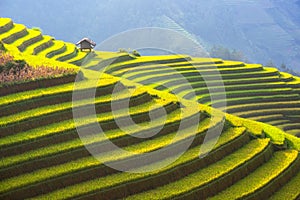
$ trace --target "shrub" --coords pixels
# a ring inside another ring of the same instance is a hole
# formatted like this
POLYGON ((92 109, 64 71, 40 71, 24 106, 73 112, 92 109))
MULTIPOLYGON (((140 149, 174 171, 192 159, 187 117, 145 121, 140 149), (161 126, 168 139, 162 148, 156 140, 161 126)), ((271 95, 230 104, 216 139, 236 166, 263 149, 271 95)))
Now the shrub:
POLYGON ((134 56, 140 57, 141 56, 139 52, 137 50, 133 50, 132 53, 134 56))
POLYGON ((42 34, 42 29, 38 27, 33 27, 30 29, 41 32, 42 34))

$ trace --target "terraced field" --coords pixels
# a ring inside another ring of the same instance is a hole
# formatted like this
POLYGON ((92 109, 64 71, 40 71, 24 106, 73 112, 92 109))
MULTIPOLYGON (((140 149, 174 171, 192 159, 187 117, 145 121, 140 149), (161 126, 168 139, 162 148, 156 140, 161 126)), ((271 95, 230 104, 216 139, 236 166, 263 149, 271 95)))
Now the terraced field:
MULTIPOLYGON (((0 98, 0 185, 0 199, 121 199, 229 199, 265 199, 270 197, 274 199, 296 199, 300 197, 299 186, 300 153, 300 140, 274 126, 230 115, 209 106, 215 103, 205 96, 207 91, 204 79, 214 85, 214 95, 218 95, 220 85, 215 72, 216 65, 220 69, 228 96, 228 110, 232 108, 232 113, 240 112, 248 118, 264 116, 255 112, 270 112, 266 117, 281 115, 286 117, 281 125, 291 124, 293 118, 297 125, 299 94, 293 89, 298 87, 298 80, 285 74, 280 75, 278 71, 257 65, 252 65, 215 59, 200 59, 187 56, 157 56, 136 58, 125 54, 96 52, 81 69, 85 79, 78 82, 5 95, 0 98), (139 161, 139 163, 125 172, 112 168, 107 164, 117 164, 124 167, 139 161), (188 80, 195 92, 195 96, 190 95, 184 79, 188 80), (109 147, 110 142, 125 150, 121 153, 109 147), (262 108, 256 106, 262 98, 266 100, 262 108), (100 125, 104 134, 95 129, 95 125, 100 125), (181 148, 186 145, 189 147, 181 154, 181 148), (127 123, 128 115, 135 124, 127 123), (280 113, 270 111, 277 106, 280 113), (197 70, 186 63, 195 63, 197 70), (200 77, 196 73, 198 69, 202 70, 200 77), (105 69, 107 73, 96 72, 105 69), (112 63, 110 67, 105 68, 108 63, 112 63), (79 134, 84 129, 85 135, 79 134), (135 171, 145 173, 129 173, 135 171)), ((53 51, 43 45, 44 50, 37 49, 42 43, 19 50, 25 54, 34 54, 31 50, 39 51, 34 57, 42 60, 45 56, 58 61, 73 62, 83 59, 84 55, 73 49, 72 45, 53 40, 53 51), (50 53, 55 51, 62 52, 55 55, 50 53)), ((0 23, 0 38, 7 38, 14 26, 10 20, 1 18, 0 23)), ((15 40, 8 45, 24 44, 15 40)), ((222 98, 216 105, 222 105, 222 98)), ((280 120, 274 117, 273 122, 280 120)))
MULTIPOLYGON (((166 57, 156 58, 148 62, 144 62, 145 57, 139 58, 129 61, 115 64, 110 66, 105 69, 107 73, 124 78, 146 85, 148 85, 156 89, 169 92, 190 100, 198 101, 200 103, 212 106, 221 110, 241 117, 271 124, 276 126, 293 135, 300 136, 300 125, 299 121, 300 107, 300 97, 299 93, 300 83, 300 78, 284 73, 278 71, 277 69, 265 67, 257 64, 246 64, 241 62, 225 61, 219 59, 193 58, 182 56, 180 61, 180 56, 176 59, 165 62, 166 57)), ((100 69, 100 67, 93 67, 92 69, 100 69)))
POLYGON ((16 46, 21 52, 34 55, 40 55, 48 58, 52 58, 61 61, 72 63, 78 65, 82 64, 81 63, 87 55, 87 53, 78 51, 78 50, 74 44, 68 43, 59 40, 55 40, 52 36, 43 35, 40 31, 28 29, 23 25, 19 24, 15 24, 11 19, 4 18, 0 18, 0 27, 1 25, 0 34, 0 40, 6 44, 10 44, 16 46))

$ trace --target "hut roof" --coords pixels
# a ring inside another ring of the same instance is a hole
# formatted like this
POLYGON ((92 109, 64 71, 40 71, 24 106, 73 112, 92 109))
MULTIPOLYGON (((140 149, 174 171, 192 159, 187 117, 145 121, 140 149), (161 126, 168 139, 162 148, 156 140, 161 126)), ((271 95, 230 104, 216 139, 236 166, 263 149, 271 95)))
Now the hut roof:
POLYGON ((91 44, 91 45, 96 46, 96 43, 90 39, 88 38, 84 38, 82 39, 75 44, 78 45, 85 41, 86 41, 91 44))

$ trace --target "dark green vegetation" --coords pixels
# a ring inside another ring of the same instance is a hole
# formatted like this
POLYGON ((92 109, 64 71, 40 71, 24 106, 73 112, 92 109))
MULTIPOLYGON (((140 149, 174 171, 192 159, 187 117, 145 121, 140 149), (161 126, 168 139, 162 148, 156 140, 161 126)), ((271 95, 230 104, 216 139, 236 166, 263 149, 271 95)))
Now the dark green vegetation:
MULTIPOLYGON (((202 77, 194 73, 199 69, 214 84, 215 68, 219 69, 224 81, 230 104, 229 109, 233 106, 244 106, 233 102, 245 102, 245 110, 236 109, 240 112, 261 112, 254 106, 260 103, 259 99, 270 98, 263 110, 272 107, 282 98, 282 106, 286 102, 288 107, 281 106, 285 112, 297 119, 299 90, 295 92, 292 86, 298 87, 298 82, 295 77, 258 65, 249 65, 217 59, 200 59, 187 56, 166 56, 136 57, 126 54, 96 52, 92 58, 80 68, 86 78, 77 83, 76 87, 82 95, 72 101, 73 83, 64 84, 1 96, 0 101, 0 153, 1 157, 0 168, 0 199, 22 199, 26 198, 49 199, 85 198, 112 199, 126 198, 131 199, 223 199, 227 198, 264 199, 271 197, 275 199, 297 199, 300 193, 297 189, 299 182, 300 154, 300 142, 298 138, 270 125, 230 115, 210 107, 211 103, 202 77), (193 137, 191 145, 175 162, 157 170, 144 173, 133 173, 121 172, 106 166, 103 162, 120 162, 132 161, 151 152, 156 152, 167 147, 174 152, 146 166, 137 166, 138 170, 166 163, 176 155, 176 149, 186 142, 193 137), (108 140, 128 151, 138 155, 108 151, 100 155, 102 162, 93 157, 83 144, 92 147, 105 149, 108 140), (183 87, 177 77, 177 84, 173 84, 172 74, 174 70, 190 81, 197 94, 193 100, 188 100, 190 90, 180 89, 175 93, 174 89, 183 87), (138 126, 129 125, 120 128, 116 122, 129 115, 138 126), (183 127, 183 134, 177 135, 180 123, 193 120, 197 120, 196 130, 189 126, 183 127), (106 138, 87 125, 99 123, 105 132, 106 138), (146 133, 150 134, 160 126, 163 128, 155 135, 149 138, 134 137, 146 133), (74 124, 72 108, 83 114, 74 124), (78 136, 76 125, 89 133, 82 138, 78 136), (166 119, 159 115, 154 115, 163 107, 166 112, 166 119), (96 82, 95 100, 88 96, 96 82), (114 63, 109 67, 105 68, 107 73, 96 72, 110 62, 114 63), (88 111, 95 105, 97 116, 93 117, 88 111), (270 84, 272 89, 261 89, 260 82, 266 85, 270 84), (206 157, 198 157, 205 154, 211 144, 213 148, 206 157), (292 96, 294 101, 284 100, 286 95, 292 96), (117 112, 112 112, 111 104, 116 105, 117 112), (187 60, 195 64, 197 70, 188 64, 187 60), (251 93, 261 94, 262 98, 258 98, 251 93), (215 144, 218 131, 222 132, 215 144), (156 116, 150 123, 151 115, 156 116), (130 101, 127 109, 125 101, 130 101), (153 82, 144 82, 153 78, 153 82), (137 83, 144 83, 150 86, 145 86, 137 83), (209 105, 200 104, 195 100, 209 105), (249 106, 252 101, 253 109, 249 106), (162 85, 170 87, 164 89, 162 85), (247 94, 251 96, 247 101, 247 94), (291 105, 295 107, 292 112, 291 105)), ((31 56, 34 52, 23 50, 26 61, 43 60, 49 48, 45 47, 35 56, 31 56)), ((60 64, 66 67, 72 66, 47 58, 44 62, 60 64)), ((9 52, 15 55, 14 46, 4 43, 9 52)), ((0 30, 11 22, 5 23, 0 19, 0 30)), ((10 31, 12 27, 2 32, 0 37, 10 31)), ((11 40, 12 44, 23 37, 11 40)), ((61 54, 67 54, 65 49, 61 54)))

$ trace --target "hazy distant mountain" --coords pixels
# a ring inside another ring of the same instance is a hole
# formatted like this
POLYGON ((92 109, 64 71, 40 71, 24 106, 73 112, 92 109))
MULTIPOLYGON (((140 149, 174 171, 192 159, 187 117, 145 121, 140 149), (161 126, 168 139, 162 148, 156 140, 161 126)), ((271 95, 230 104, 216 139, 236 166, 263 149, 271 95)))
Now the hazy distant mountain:
POLYGON ((262 1, 254 0, 213 0, 209 1, 201 0, 187 0, 183 1, 177 0, 158 0, 154 1, 146 0, 111 0, 107 1, 85 0, 62 1, 58 0, 47 0, 43 1, 29 0, 25 1, 21 0, 2 0, 0 3, 0 10, 1 16, 13 18, 17 22, 23 23, 30 27, 35 26, 41 27, 44 32, 57 38, 72 42, 75 42, 85 36, 90 37, 95 41, 99 42, 115 34, 129 29, 142 27, 157 26, 171 28, 180 31, 192 39, 196 39, 208 49, 215 45, 221 45, 231 49, 236 49, 244 52, 250 61, 265 63, 272 59, 278 66, 283 62, 299 71, 300 65, 300 0, 266 0, 262 1))

